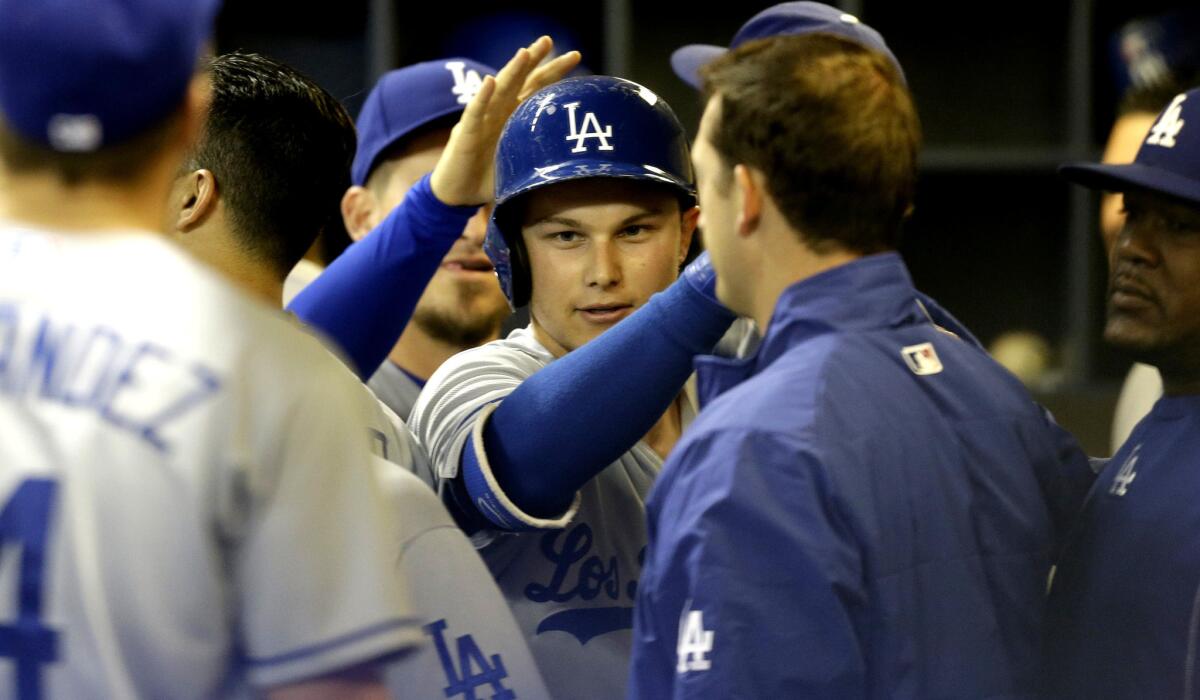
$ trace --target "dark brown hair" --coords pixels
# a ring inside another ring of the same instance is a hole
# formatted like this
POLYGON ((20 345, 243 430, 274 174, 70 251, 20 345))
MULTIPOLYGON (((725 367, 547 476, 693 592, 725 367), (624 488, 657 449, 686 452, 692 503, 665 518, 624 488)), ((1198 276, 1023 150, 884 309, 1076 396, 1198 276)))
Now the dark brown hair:
POLYGON ((896 247, 902 223, 911 209, 915 187, 917 154, 920 143, 919 119, 902 78, 888 57, 833 34, 772 37, 748 43, 704 67, 705 92, 720 99, 720 122, 711 126, 707 138, 727 165, 743 164, 764 172, 769 194, 793 228, 800 232, 805 243, 818 252, 839 247, 863 254, 896 247))
POLYGON ((202 136, 187 164, 188 169, 208 169, 213 173, 239 242, 250 254, 272 266, 282 280, 321 234, 334 239, 336 233, 348 244, 339 209, 341 197, 350 184, 350 166, 356 147, 355 125, 343 106, 317 83, 287 65, 258 54, 234 52, 217 57, 210 64, 213 94, 202 136))

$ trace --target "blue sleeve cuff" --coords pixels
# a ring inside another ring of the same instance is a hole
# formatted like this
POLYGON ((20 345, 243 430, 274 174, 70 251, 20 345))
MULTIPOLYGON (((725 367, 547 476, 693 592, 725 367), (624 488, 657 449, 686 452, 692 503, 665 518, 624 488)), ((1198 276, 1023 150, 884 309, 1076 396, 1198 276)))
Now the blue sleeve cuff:
POLYGON ((483 427, 491 414, 499 404, 492 404, 481 411, 469 437, 463 447, 461 455, 461 475, 473 507, 494 527, 511 532, 524 532, 559 529, 565 528, 577 514, 582 500, 577 492, 565 513, 553 518, 540 518, 527 513, 516 506, 499 485, 493 473, 484 448, 483 427))

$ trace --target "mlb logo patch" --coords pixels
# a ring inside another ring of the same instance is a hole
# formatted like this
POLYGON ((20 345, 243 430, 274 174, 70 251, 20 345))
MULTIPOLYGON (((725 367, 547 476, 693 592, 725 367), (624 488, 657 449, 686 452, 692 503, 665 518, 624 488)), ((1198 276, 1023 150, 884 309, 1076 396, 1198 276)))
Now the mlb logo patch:
POLYGON ((902 348, 901 354, 909 368, 917 375, 930 375, 939 373, 943 371, 943 366, 932 343, 927 342, 902 348))

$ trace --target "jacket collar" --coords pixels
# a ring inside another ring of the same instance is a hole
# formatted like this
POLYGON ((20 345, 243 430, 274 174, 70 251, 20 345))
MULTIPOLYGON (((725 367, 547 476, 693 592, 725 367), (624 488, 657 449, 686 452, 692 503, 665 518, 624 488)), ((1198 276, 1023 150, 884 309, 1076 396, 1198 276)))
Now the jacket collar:
POLYGON ((742 360, 705 356, 696 360, 701 403, 706 404, 722 392, 762 371, 797 343, 824 333, 844 331, 865 331, 931 322, 900 256, 895 251, 863 257, 804 279, 786 288, 777 301, 766 333, 756 353, 742 360))

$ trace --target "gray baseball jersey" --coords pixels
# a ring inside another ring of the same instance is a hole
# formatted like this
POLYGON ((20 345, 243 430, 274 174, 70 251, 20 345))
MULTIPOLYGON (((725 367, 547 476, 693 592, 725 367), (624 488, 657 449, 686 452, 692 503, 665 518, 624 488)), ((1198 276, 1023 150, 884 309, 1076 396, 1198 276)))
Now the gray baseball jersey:
MULTIPOLYGON (((631 650, 632 613, 645 541, 645 499, 662 464, 660 456, 640 442, 581 488, 577 513, 563 528, 540 532, 514 533, 489 530, 473 536, 527 639, 553 698, 624 698, 631 650)), ((461 451, 476 422, 527 378, 552 361, 554 357, 535 340, 530 329, 517 329, 504 339, 460 353, 443 364, 426 385, 408 423, 429 454, 440 479, 453 479, 457 473, 461 451)), ((689 400, 684 419, 689 422, 695 407, 689 400)))
POLYGON ((413 408, 421 391, 422 387, 391 360, 385 360, 369 381, 369 385, 379 398, 394 411, 405 421, 409 420, 413 408))
POLYGON ((419 652, 407 655, 389 666, 387 673, 388 684, 398 698, 515 698, 536 700, 549 698, 526 641, 482 559, 431 489, 411 472, 393 463, 375 460, 389 500, 397 505, 401 547, 400 566, 402 578, 409 580, 413 609, 423 619, 426 643, 419 652))
POLYGON ((422 637, 396 569, 395 518, 370 467, 363 427, 371 422, 365 392, 322 347, 279 314, 243 295, 154 233, 65 234, 0 227, 0 532, 9 554, 0 563, 0 696, 205 698, 246 687, 289 683, 366 661, 415 644, 422 637))

